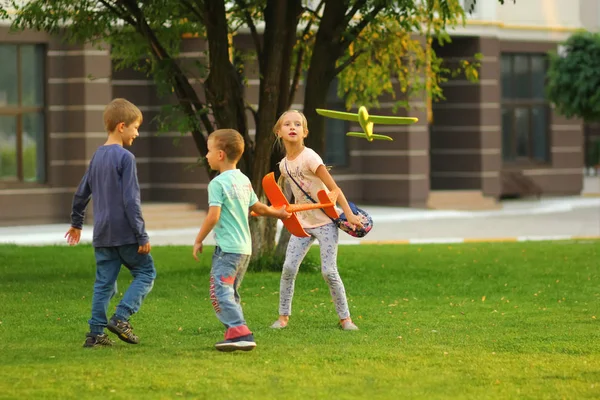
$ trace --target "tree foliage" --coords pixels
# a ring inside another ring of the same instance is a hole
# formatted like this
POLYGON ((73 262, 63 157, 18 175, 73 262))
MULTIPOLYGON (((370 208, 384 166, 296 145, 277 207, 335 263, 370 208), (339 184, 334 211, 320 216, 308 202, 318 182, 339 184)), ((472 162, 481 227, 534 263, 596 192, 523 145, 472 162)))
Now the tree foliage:
MULTIPOLYGON (((239 167, 249 176, 258 194, 262 195, 261 180, 282 156, 273 151, 274 136, 271 130, 278 116, 293 103, 300 82, 304 80, 304 109, 310 128, 307 144, 318 152, 324 151, 324 120, 314 109, 326 106, 328 87, 339 76, 340 92, 346 98, 348 107, 359 104, 377 104, 378 97, 386 93, 395 95, 393 80, 397 80, 401 89, 407 93, 424 93, 429 102, 442 96, 440 84, 451 71, 442 65, 432 47, 433 40, 448 41, 447 27, 464 23, 464 11, 459 0, 156 0, 142 2, 134 0, 4 0, 9 6, 0 6, 0 18, 10 18, 14 30, 34 29, 59 35, 72 42, 109 46, 116 69, 133 68, 143 72, 153 79, 166 103, 159 124, 161 130, 191 132, 200 159, 206 155, 208 134, 218 128, 235 128, 244 136, 247 147, 239 167), (193 60, 179 57, 183 39, 190 36, 204 38, 208 44, 206 53, 193 60), (258 108, 246 103, 244 93, 248 69, 254 69, 259 79, 258 108), (236 47, 236 36, 242 32, 250 35, 254 48, 252 52, 236 47), (253 139, 249 136, 248 110, 253 117, 256 134, 253 139), (203 97, 190 82, 203 82, 203 97), (15 11, 9 15, 4 12, 8 7, 15 11)), ((275 232, 275 223, 267 219, 252 219, 255 250, 264 245, 270 248, 275 232)), ((477 64, 464 64, 464 72, 473 77, 477 64)))
POLYGON ((550 53, 550 65, 548 71, 547 95, 550 101, 555 104, 556 110, 561 114, 569 118, 574 117, 580 118, 588 122, 596 122, 600 120, 600 33, 579 32, 572 35, 564 44, 560 52, 550 53))

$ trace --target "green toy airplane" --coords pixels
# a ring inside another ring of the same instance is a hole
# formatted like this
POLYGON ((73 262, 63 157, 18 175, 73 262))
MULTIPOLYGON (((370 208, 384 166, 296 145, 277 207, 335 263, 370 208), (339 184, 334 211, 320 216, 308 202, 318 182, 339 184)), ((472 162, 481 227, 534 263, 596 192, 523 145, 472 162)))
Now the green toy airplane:
POLYGON ((357 113, 352 113, 321 109, 316 109, 317 113, 326 117, 356 122, 358 121, 364 132, 349 132, 345 135, 350 136, 364 138, 371 142, 375 139, 393 141, 391 137, 385 135, 373 134, 373 128, 374 124, 408 125, 416 123, 419 119, 410 117, 403 117, 385 116, 369 115, 366 107, 360 106, 357 113))

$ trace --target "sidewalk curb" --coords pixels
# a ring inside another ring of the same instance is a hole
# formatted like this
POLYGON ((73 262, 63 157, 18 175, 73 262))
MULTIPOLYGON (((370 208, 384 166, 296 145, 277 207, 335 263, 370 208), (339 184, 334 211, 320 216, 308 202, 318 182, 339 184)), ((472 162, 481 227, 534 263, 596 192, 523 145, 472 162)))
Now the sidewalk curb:
POLYGON ((519 242, 542 241, 566 241, 589 240, 600 240, 600 236, 573 236, 557 235, 555 236, 526 236, 510 237, 488 238, 438 238, 418 239, 370 241, 366 240, 362 240, 359 244, 364 245, 377 245, 400 244, 408 245, 411 244, 446 244, 469 243, 500 243, 519 242))

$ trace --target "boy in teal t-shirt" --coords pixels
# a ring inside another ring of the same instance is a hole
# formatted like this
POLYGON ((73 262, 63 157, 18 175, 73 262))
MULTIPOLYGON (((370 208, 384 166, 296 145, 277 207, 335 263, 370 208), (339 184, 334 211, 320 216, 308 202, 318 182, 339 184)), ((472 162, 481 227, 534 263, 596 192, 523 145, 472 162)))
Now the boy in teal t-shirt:
POLYGON ((203 241, 214 228, 217 246, 213 255, 210 279, 210 298, 217 317, 226 326, 225 339, 214 346, 220 351, 251 350, 256 346, 253 335, 246 325, 240 303, 240 298, 238 290, 249 263, 252 246, 248 221, 249 209, 260 215, 269 216, 284 219, 291 215, 284 208, 276 209, 259 202, 250 181, 236 166, 244 150, 244 142, 242 136, 234 129, 223 129, 213 132, 208 139, 208 151, 206 159, 212 169, 221 173, 208 184, 209 210, 194 243, 193 256, 198 261, 197 253, 203 250, 203 241))
POLYGON ((252 247, 249 227, 248 222, 248 208, 257 203, 258 199, 252 188, 250 181, 239 169, 225 171, 213 179, 208 186, 208 193, 209 207, 215 206, 221 208, 220 218, 214 228, 215 236, 221 250, 228 253, 251 254, 252 247))

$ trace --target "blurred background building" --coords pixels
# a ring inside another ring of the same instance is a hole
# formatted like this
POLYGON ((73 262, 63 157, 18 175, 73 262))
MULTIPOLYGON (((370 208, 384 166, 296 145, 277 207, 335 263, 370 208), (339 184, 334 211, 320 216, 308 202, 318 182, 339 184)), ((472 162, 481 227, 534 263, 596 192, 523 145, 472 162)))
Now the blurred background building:
MULTIPOLYGON (((582 192, 585 164, 598 162, 590 159, 591 149, 599 139, 600 129, 577 120, 568 120, 556 114, 544 96, 548 52, 557 50, 558 44, 578 29, 598 30, 600 26, 600 3, 596 0, 519 0, 501 5, 496 1, 479 0, 466 26, 451 31, 453 42, 437 50, 450 64, 482 53, 480 79, 476 84, 460 78, 444 83, 445 101, 433 104, 433 121, 429 124, 424 110, 417 108, 410 113, 420 118, 419 124, 407 127, 376 127, 377 132, 394 136, 394 142, 367 142, 345 137, 348 124, 329 121, 325 159, 337 181, 355 202, 367 204, 443 208, 495 208, 502 197, 578 195, 582 192)), ((152 120, 159 112, 161 103, 152 80, 134 71, 114 71, 109 51, 82 45, 69 45, 44 33, 29 31, 11 34, 7 25, 0 26, 0 225, 36 224, 68 221, 72 196, 94 151, 106 139, 102 119, 103 107, 114 97, 125 97, 137 104, 144 114, 141 136, 131 150, 136 154, 144 204, 161 203, 159 214, 167 210, 189 221, 184 211, 206 208, 208 178, 203 168, 194 165, 199 157, 191 137, 175 132, 157 134, 158 128, 152 120)), ((181 58, 205 57, 206 46, 200 39, 185 39, 181 58)), ((258 78, 248 75, 246 93, 249 103, 257 102, 258 78)), ((344 105, 332 86, 329 107, 341 109, 344 105)), ((391 114, 392 102, 382 99, 381 108, 371 113, 391 114)), ((303 94, 300 89, 294 107, 301 108, 303 94)), ((235 39, 250 42, 241 35, 235 39)), ((471 0, 463 0, 467 8, 471 0)))

